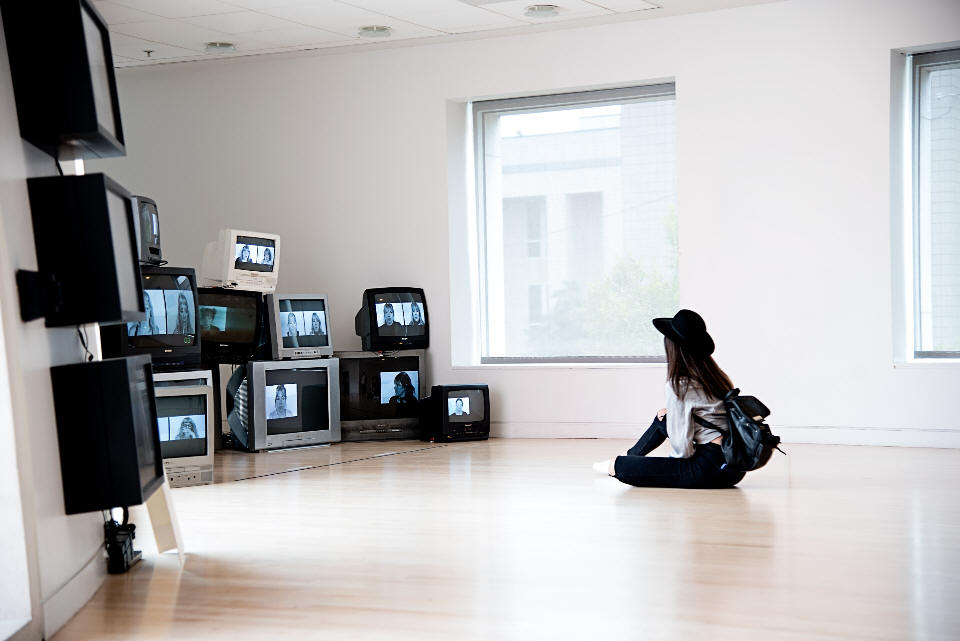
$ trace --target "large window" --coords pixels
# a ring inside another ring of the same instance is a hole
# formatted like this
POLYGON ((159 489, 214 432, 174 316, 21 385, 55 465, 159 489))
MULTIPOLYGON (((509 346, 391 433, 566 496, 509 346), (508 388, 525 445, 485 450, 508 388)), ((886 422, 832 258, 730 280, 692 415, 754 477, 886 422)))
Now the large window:
POLYGON ((663 361, 663 339, 650 323, 653 317, 674 315, 678 300, 675 91, 673 83, 633 88, 480 102, 474 104, 480 251, 481 358, 484 363, 542 361, 663 361))
POLYGON ((913 55, 913 199, 914 355, 919 358, 960 357, 960 50, 913 55))

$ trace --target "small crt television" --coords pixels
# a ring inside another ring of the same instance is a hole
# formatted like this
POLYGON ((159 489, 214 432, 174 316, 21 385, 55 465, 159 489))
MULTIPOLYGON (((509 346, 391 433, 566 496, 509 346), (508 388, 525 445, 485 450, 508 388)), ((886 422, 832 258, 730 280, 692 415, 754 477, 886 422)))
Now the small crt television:
POLYGON ((290 361, 253 361, 247 365, 247 406, 248 410, 247 429, 247 448, 252 451, 312 445, 341 441, 339 385, 339 360, 334 358, 290 361))
POLYGON ((322 294, 271 294, 266 297, 266 304, 269 314, 273 359, 290 359, 313 358, 333 355, 333 348, 329 333, 329 308, 327 296, 322 294))
POLYGON ((421 440, 439 442, 482 440, 489 438, 490 424, 490 411, 489 390, 487 385, 447 385, 433 386, 430 397, 421 402, 421 440))
POLYGON ((157 427, 164 468, 171 487, 180 487, 209 484, 213 482, 214 439, 216 427, 214 418, 213 377, 209 370, 154 374, 154 381, 157 412, 157 427))
POLYGON ((367 351, 388 351, 406 349, 426 349, 429 345, 429 327, 426 301, 423 289, 407 287, 385 287, 365 290, 362 300, 362 305, 355 317, 355 328, 357 335, 361 337, 362 350, 367 351))
POLYGON ((51 367, 51 373, 66 515, 141 504, 163 484, 164 476, 150 356, 140 355, 129 357, 51 367))
POLYGON ((199 327, 201 344, 202 360, 209 367, 219 364, 246 365, 248 361, 270 358, 269 335, 267 331, 266 311, 262 294, 258 292, 218 288, 202 288, 198 289, 199 309, 199 327))
POLYGON ((105 355, 115 356, 141 354, 147 354, 152 357, 155 370, 199 368, 201 361, 201 349, 197 325, 198 311, 198 301, 195 271, 191 268, 141 266, 142 285, 145 316, 143 320, 122 325, 101 327, 101 340, 105 355))
POLYGON ((201 285, 273 293, 277 284, 280 254, 280 237, 274 234, 228 229, 220 230, 217 240, 207 244, 204 252, 201 273, 201 285))
POLYGON ((427 388, 424 350, 413 350, 387 356, 373 352, 336 352, 340 363, 341 441, 351 441, 418 439, 419 435, 420 412, 419 403, 427 388))
POLYGON ((160 242, 159 219, 156 203, 151 199, 144 196, 133 196, 134 209, 136 213, 136 219, 138 223, 139 259, 142 264, 160 265, 163 263, 160 242))

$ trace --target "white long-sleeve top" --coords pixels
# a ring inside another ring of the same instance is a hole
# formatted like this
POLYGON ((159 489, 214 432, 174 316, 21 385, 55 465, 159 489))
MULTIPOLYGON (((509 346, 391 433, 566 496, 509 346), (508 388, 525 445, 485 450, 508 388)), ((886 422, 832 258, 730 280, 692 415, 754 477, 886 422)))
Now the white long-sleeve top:
POLYGON ((722 434, 718 430, 703 427, 692 418, 695 414, 715 425, 729 429, 726 411, 723 401, 708 395, 698 383, 692 381, 688 384, 683 398, 678 398, 669 380, 666 383, 667 432, 672 449, 671 456, 678 458, 689 458, 694 452, 694 445, 708 443, 722 434))

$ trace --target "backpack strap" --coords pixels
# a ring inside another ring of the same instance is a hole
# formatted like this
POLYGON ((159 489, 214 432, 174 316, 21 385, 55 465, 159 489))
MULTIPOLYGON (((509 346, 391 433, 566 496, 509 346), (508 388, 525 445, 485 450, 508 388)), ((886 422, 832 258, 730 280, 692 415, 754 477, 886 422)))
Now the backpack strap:
POLYGON ((721 429, 720 427, 705 419, 695 414, 692 414, 693 420, 697 423, 704 427, 720 432, 722 434, 726 433, 728 430, 721 429))

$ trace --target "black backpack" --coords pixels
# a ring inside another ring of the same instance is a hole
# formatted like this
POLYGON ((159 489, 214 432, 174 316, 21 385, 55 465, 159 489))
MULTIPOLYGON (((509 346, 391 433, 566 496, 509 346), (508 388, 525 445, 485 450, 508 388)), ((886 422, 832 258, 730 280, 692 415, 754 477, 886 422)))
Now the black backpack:
POLYGON ((722 448, 727 466, 738 471, 751 471, 764 466, 770 458, 774 449, 784 453, 779 447, 781 439, 772 432, 764 420, 770 413, 769 409, 754 396, 740 396, 740 389, 734 388, 727 393, 724 400, 729 422, 729 430, 722 429, 698 416, 694 415, 694 420, 702 425, 720 431, 723 435, 722 448))

